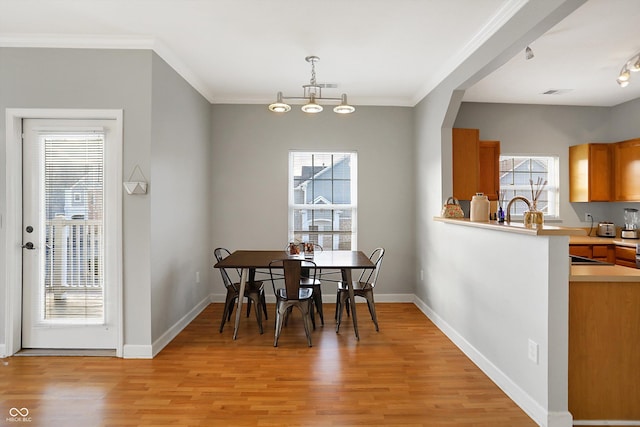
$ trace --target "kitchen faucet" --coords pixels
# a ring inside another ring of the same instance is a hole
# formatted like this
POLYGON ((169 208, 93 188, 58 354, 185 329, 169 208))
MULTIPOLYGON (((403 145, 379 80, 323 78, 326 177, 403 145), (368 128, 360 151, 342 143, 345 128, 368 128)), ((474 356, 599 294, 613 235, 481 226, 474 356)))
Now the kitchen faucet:
POLYGON ((516 200, 520 200, 524 202, 527 206, 530 211, 531 209, 531 202, 526 198, 522 196, 514 196, 508 203, 506 209, 506 222, 510 222, 511 217, 510 210, 511 206, 516 200))

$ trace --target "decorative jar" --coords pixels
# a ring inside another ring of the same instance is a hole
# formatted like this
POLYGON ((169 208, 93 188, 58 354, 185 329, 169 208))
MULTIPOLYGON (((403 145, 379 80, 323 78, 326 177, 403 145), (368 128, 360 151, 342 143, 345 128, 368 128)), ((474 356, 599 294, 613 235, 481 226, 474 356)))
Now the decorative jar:
POLYGON ((524 212, 524 226, 532 228, 539 227, 543 226, 544 221, 543 212, 537 209, 537 204, 535 199, 531 205, 530 209, 524 212))

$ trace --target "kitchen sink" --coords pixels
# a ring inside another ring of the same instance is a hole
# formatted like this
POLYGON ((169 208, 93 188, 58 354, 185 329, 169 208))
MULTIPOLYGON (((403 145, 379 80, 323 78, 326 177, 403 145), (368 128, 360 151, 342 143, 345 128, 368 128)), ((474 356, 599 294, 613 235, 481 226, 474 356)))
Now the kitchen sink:
POLYGON ((597 260, 579 256, 572 255, 568 256, 570 257, 571 265, 601 265, 605 266, 609 265, 613 265, 615 264, 611 263, 605 261, 597 260))

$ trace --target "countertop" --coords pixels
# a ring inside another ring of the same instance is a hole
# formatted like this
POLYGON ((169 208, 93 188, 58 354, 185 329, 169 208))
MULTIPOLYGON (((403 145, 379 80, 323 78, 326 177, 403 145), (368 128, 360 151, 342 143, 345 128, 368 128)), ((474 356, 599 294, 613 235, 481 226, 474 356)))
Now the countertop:
POLYGON ((469 218, 452 218, 434 217, 434 220, 451 224, 495 230, 496 231, 530 235, 544 235, 548 236, 552 235, 581 236, 586 236, 587 231, 582 228, 564 227, 558 226, 544 225, 541 227, 526 227, 522 222, 500 223, 496 221, 474 222, 470 221, 469 218))
POLYGON ((574 235, 570 236, 570 244, 584 244, 582 245, 591 244, 616 245, 622 246, 633 247, 640 243, 640 239, 623 239, 619 237, 609 237, 587 236, 585 231, 585 235, 574 235))
POLYGON ((570 282, 636 282, 640 285, 640 269, 636 269, 617 265, 574 265, 570 267, 570 282))

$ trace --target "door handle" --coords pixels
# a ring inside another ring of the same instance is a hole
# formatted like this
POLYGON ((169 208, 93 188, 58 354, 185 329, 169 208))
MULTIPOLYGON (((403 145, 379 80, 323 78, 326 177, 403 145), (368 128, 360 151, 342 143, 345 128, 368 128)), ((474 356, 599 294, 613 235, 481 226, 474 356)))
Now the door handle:
POLYGON ((23 245, 22 246, 23 249, 34 250, 35 248, 34 244, 32 242, 28 242, 23 245))

